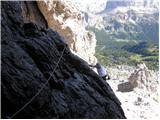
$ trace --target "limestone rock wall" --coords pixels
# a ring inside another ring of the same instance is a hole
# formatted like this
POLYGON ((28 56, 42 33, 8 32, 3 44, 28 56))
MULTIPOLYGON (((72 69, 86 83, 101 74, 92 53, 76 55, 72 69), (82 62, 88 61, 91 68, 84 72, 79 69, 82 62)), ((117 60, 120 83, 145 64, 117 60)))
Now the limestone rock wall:
POLYGON ((37 1, 37 4, 41 12, 45 18, 49 27, 53 30, 57 31, 64 39, 65 41, 69 46, 72 51, 73 49, 73 52, 91 64, 95 64, 96 60, 95 56, 94 55, 95 51, 96 43, 95 35, 92 33, 88 31, 86 31, 83 25, 83 22, 81 14, 79 10, 74 6, 70 0, 64 0, 66 1, 60 0, 53 1, 51 0, 48 0, 44 1, 37 1))

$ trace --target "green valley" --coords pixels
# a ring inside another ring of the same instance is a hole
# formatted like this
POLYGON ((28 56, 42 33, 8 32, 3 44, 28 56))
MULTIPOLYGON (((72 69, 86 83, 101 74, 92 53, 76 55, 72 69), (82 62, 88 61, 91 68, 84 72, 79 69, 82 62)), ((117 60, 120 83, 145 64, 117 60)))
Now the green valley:
POLYGON ((113 15, 108 15, 104 17, 103 18, 103 24, 104 28, 99 29, 94 26, 88 26, 87 29, 95 33, 97 41, 96 52, 96 56, 101 63, 107 66, 122 65, 122 64, 135 66, 139 63, 144 62, 149 68, 150 69, 154 69, 152 70, 158 69, 159 51, 159 31, 158 14, 137 14, 133 11, 128 11, 130 16, 131 17, 126 20, 122 19, 118 19, 118 14, 113 15))

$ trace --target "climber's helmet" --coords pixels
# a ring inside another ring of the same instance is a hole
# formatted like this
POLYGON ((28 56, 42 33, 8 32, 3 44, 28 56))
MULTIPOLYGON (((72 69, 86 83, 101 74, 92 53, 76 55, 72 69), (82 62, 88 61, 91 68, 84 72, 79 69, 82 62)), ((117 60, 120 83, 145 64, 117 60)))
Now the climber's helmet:
POLYGON ((96 63, 96 68, 100 68, 101 67, 100 63, 96 63))

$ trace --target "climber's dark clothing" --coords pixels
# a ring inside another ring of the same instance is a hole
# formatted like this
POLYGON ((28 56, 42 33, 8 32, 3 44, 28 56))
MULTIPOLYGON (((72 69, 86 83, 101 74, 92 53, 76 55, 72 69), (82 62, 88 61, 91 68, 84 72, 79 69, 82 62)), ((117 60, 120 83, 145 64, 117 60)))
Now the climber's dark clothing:
POLYGON ((106 77, 108 76, 104 76, 102 77, 104 81, 105 80, 106 81, 107 80, 106 77))
POLYGON ((110 80, 110 76, 108 75, 106 75, 102 77, 104 81, 105 80, 106 82, 106 80, 110 80), (106 79, 106 77, 107 77, 107 78, 106 79))

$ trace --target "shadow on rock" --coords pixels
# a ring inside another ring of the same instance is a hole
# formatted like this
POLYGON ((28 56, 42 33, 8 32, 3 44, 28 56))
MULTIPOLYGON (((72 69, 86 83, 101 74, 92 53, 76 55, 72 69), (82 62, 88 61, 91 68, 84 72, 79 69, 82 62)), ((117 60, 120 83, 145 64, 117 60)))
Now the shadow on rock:
POLYGON ((134 88, 129 82, 124 82, 126 83, 122 83, 118 85, 118 91, 123 92, 129 92, 133 91, 133 87, 134 88))

